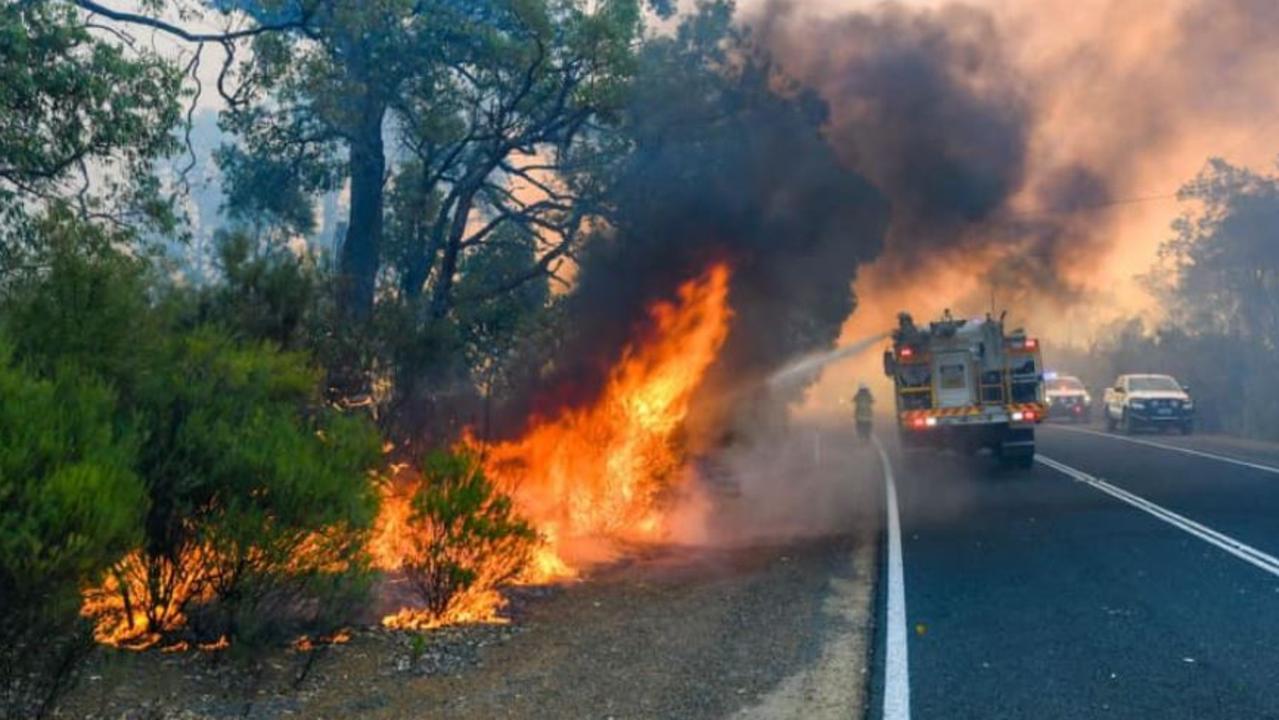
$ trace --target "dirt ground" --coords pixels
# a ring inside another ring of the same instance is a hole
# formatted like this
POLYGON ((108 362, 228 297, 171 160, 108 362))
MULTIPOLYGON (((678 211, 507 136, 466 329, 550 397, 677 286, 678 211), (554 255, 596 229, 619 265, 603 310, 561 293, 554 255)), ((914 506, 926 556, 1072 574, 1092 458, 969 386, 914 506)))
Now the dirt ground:
MULTIPOLYGON (((861 718, 867 684, 877 532, 871 488, 876 470, 860 458, 865 477, 851 484, 846 473, 824 498, 820 487, 791 486, 785 496, 801 496, 837 522, 811 522, 805 537, 795 539, 796 516, 779 501, 747 495, 729 502, 718 519, 740 529, 752 523, 762 537, 744 533, 728 547, 673 545, 645 549, 569 585, 513 590, 511 624, 450 628, 418 634, 355 627, 349 642, 310 652, 282 648, 250 663, 236 658, 235 648, 222 653, 98 652, 78 686, 56 714, 62 718, 375 718, 861 718), (790 541, 766 540, 769 530, 783 528, 790 541), (733 517, 734 504, 749 516, 733 517)), ((834 442, 820 451, 821 461, 845 468, 862 452, 834 442)), ((805 439, 804 457, 816 456, 805 439)))
POLYGON ((436 630, 420 636, 377 629, 356 630, 348 643, 317 651, 280 650, 252 666, 228 654, 102 652, 57 715, 66 718, 575 718, 729 717, 783 717, 788 709, 837 709, 835 716, 853 717, 864 690, 873 553, 870 543, 834 536, 787 545, 713 551, 665 548, 608 569, 586 582, 558 588, 521 590, 514 601, 523 615, 512 624, 436 630))

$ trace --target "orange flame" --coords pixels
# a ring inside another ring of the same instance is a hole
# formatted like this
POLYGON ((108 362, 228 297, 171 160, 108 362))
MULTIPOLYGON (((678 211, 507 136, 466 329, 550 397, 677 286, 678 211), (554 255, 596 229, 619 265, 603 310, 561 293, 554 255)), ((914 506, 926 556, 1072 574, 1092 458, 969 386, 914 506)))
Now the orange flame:
MULTIPOLYGON (((408 606, 382 619, 387 627, 418 630, 465 622, 499 622, 504 599, 498 590, 524 565, 522 581, 537 582, 574 577, 579 570, 566 560, 565 547, 616 541, 650 541, 664 535, 674 490, 678 489, 686 455, 683 432, 694 394, 726 338, 731 312, 728 305, 729 268, 719 263, 679 288, 674 302, 657 302, 650 309, 651 330, 642 342, 631 342, 607 377, 599 399, 590 406, 565 410, 558 417, 537 420, 523 438, 491 446, 482 453, 484 468, 497 487, 512 497, 518 514, 532 523, 542 540, 532 556, 512 550, 511 557, 470 557, 477 580, 451 601, 441 616, 408 606)), ((147 580, 148 566, 140 553, 132 553, 101 587, 86 590, 82 612, 95 620, 95 637, 101 643, 137 649, 152 648, 187 621, 179 608, 211 599, 213 593, 200 570, 212 549, 190 548, 177 560, 149 570, 160 573, 164 602, 132 603, 155 592, 147 580)), ((381 507, 367 548, 376 568, 394 573, 413 560, 416 535, 412 499, 423 479, 405 465, 393 465, 383 489, 381 507)), ((184 652, 192 645, 184 640, 161 647, 166 652, 184 652)), ((198 648, 208 651, 226 648, 226 636, 198 648)), ((312 555, 312 542, 299 543, 295 558, 312 555)), ((317 643, 308 637, 297 641, 303 651, 317 643)), ((462 443, 475 447, 479 443, 467 437, 462 443)))
POLYGON ((589 407, 567 410, 555 419, 536 423, 524 437, 488 448, 485 467, 501 486, 511 489, 520 513, 531 519, 547 541, 534 561, 528 579, 544 581, 575 574, 563 551, 568 544, 604 540, 649 541, 661 538, 667 528, 665 498, 678 484, 685 457, 682 433, 694 394, 727 336, 731 311, 728 304, 729 270, 721 263, 679 288, 676 301, 656 303, 651 309, 652 341, 628 346, 609 375, 599 400, 589 407))
MULTIPOLYGON (((683 478, 686 450, 683 432, 694 394, 726 339, 731 312, 728 303, 729 270, 719 263, 681 286, 673 302, 658 302, 650 308, 651 333, 627 346, 608 376, 598 400, 590 406, 565 410, 557 417, 537 420, 523 438, 491 446, 483 452, 484 469, 499 488, 512 496, 519 515, 532 522, 543 541, 523 571, 522 581, 539 582, 574 577, 579 570, 566 559, 566 548, 619 541, 633 542, 659 540, 667 530, 667 513, 683 478)), ((161 570, 168 601, 146 613, 128 599, 144 597, 148 589, 142 555, 133 552, 101 587, 86 590, 82 612, 95 620, 95 638, 104 644, 143 649, 159 644, 166 633, 185 624, 180 608, 190 601, 209 600, 210 590, 196 571, 207 549, 195 548, 161 570)), ((382 618, 387 627, 418 630, 465 622, 499 622, 504 599, 498 590, 528 556, 477 559, 478 582, 455 598, 441 617, 410 607, 382 618)), ((423 480, 404 465, 392 465, 368 548, 375 566, 386 571, 399 571, 414 552, 412 497, 423 480)), ((322 639, 300 638, 295 647, 306 651, 319 642, 344 642, 345 634, 322 639)), ((209 652, 227 647, 226 636, 198 648, 209 652)), ((167 652, 186 651, 192 646, 183 640, 160 648, 167 652)), ((300 558, 309 552, 308 542, 296 548, 300 558)), ((462 442, 473 447, 479 444, 469 437, 462 442)))
MULTIPOLYGON (((673 302, 658 302, 650 308, 651 331, 645 342, 630 344, 610 372, 598 401, 587 407, 566 410, 556 417, 537 421, 522 438, 482 449, 484 470, 500 489, 512 496, 518 513, 532 523, 543 540, 520 578, 527 583, 575 577, 579 570, 566 560, 565 549, 615 540, 642 541, 659 539, 666 530, 667 495, 678 487, 685 458, 682 434, 694 393, 726 338, 731 314, 728 303, 729 270, 717 263, 699 277, 680 286, 673 302)), ((411 496, 422 480, 393 465, 370 546, 375 565, 385 570, 397 571, 412 553, 411 496)), ((386 627, 417 630, 463 622, 503 622, 499 614, 504 602, 496 583, 483 578, 502 576, 505 559, 491 558, 479 569, 481 580, 454 600, 443 618, 409 607, 382 618, 386 627)), ((474 447, 479 443, 468 437, 462 443, 474 447)))
MULTIPOLYGON (((412 498, 423 480, 415 473, 404 473, 405 466, 392 467, 393 474, 383 486, 381 505, 368 548, 375 568, 396 573, 415 555, 414 535, 425 530, 413 524, 412 498)), ((503 622, 499 614, 505 602, 496 587, 493 576, 502 572, 510 558, 489 558, 477 569, 479 574, 471 587, 455 596, 444 614, 437 616, 416 607, 406 607, 382 618, 382 624, 387 628, 418 631, 450 625, 481 622, 488 623, 503 622)))
MULTIPOLYGON (((193 548, 181 554, 178 562, 156 560, 152 571, 157 579, 153 584, 148 581, 147 561, 140 551, 134 551, 122 559, 99 586, 85 589, 82 596, 81 615, 94 621, 94 640, 101 644, 127 649, 146 650, 161 642, 165 634, 181 627, 186 623, 186 617, 180 609, 192 601, 208 601, 212 596, 211 589, 201 579, 197 569, 204 561, 205 549, 193 548), (163 601, 156 600, 155 596, 164 597, 163 601)), ((181 642, 161 648, 170 652, 185 650, 190 644, 181 642)))

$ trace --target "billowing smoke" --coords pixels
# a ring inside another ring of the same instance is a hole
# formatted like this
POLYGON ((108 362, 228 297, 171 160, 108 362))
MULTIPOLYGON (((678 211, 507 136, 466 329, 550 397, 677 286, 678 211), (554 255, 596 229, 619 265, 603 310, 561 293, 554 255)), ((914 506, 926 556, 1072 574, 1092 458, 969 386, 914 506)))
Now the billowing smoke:
MULTIPOLYGON (((708 12, 671 38, 649 46, 629 114, 635 149, 616 170, 609 226, 590 242, 566 310, 573 319, 574 338, 560 352, 535 409, 544 415, 557 406, 588 401, 650 304, 717 259, 733 266, 732 332, 699 408, 716 407, 752 421, 776 419, 773 411, 797 394, 796 388, 764 390, 757 381, 795 357, 831 347, 856 305, 853 285, 860 267, 878 258, 881 272, 903 279, 926 264, 980 257, 983 271, 1014 288, 1034 287, 1067 298, 1074 289, 1056 270, 1076 236, 1066 222, 1014 216, 1010 200, 1026 189, 1033 113, 1023 82, 1006 56, 995 24, 987 13, 961 5, 925 12, 893 5, 816 21, 789 3, 776 1, 734 20, 728 45, 706 41, 729 16, 708 12)), ((1039 190, 1055 203, 1085 203, 1108 197, 1104 183, 1081 167, 1067 166, 1039 190)), ((725 424, 717 410, 698 419, 711 428, 725 424)))
POLYGON ((824 104, 809 92, 785 82, 766 56, 754 54, 740 43, 722 55, 684 33, 646 48, 640 82, 629 113, 635 148, 615 170, 610 224, 588 243, 567 308, 573 338, 558 352, 553 376, 538 383, 554 393, 542 393, 536 411, 547 412, 546 404, 578 403, 590 399, 625 343, 633 338, 653 300, 671 297, 679 284, 700 274, 711 262, 726 261, 732 269, 732 328, 699 408, 761 377, 796 354, 832 345, 855 304, 852 282, 860 265, 880 253, 887 209, 880 193, 833 154, 820 131, 826 119, 824 104))
MULTIPOLYGON (((843 160, 882 190, 893 208, 884 255, 858 275, 859 310, 845 326, 846 342, 880 330, 902 309, 927 317, 947 307, 974 314, 995 305, 1053 344, 1085 341, 1090 332, 1119 316, 1159 311, 1136 277, 1148 270, 1180 211, 1175 192, 1214 155, 1257 168, 1269 167, 1279 147, 1279 85, 1273 81, 1279 62, 1279 5, 1267 0, 969 0, 965 2, 857 3, 835 0, 786 3, 744 0, 744 16, 783 68, 817 90, 831 110, 828 138, 843 160), (946 184, 965 186, 963 193, 937 189, 946 184)), ((874 362, 842 367, 809 393, 817 405, 863 380, 883 379, 874 362)))
POLYGON ((1026 78, 1016 68, 993 14, 974 6, 954 4, 932 10, 887 3, 865 12, 850 12, 817 18, 801 11, 800 3, 771 0, 750 19, 762 44, 800 81, 816 89, 832 110, 826 136, 844 164, 867 176, 887 197, 893 211, 886 252, 877 270, 890 283, 917 281, 943 263, 960 263, 1010 292, 1035 292, 1070 300, 1079 290, 1060 269, 1090 238, 1062 216, 1033 216, 1015 211, 1013 201, 1028 193, 1036 196, 1031 206, 1065 208, 1106 201, 1111 194, 1104 180, 1081 165, 1066 162, 1040 185, 1031 184, 1031 144, 1036 121, 1034 98, 1026 78))
POLYGON ((1115 304, 1116 290, 1146 266, 1107 262, 1133 243, 1131 213, 1141 212, 1156 234, 1141 238, 1147 258, 1176 209, 1166 205, 1154 216, 1142 197, 1167 198, 1212 150, 1213 129, 1228 146, 1257 139, 1242 119, 1279 111, 1278 64, 1279 8, 1269 0, 1188 0, 1166 3, 1083 1, 882 4, 759 0, 738 11, 732 43, 706 42, 725 13, 711 12, 645 51, 643 81, 629 113, 636 150, 616 169, 611 223, 588 245, 567 310, 576 331, 537 385, 558 388, 542 405, 587 400, 621 347, 642 323, 644 308, 715 259, 734 265, 733 306, 737 313, 726 352, 712 384, 719 394, 757 379, 795 356, 831 347, 843 324, 845 340, 872 335, 900 309, 939 312, 941 302, 965 313, 987 308, 993 295, 1017 317, 1059 315, 1089 301, 1115 304), (854 314, 853 282, 872 311, 854 314), (1179 174, 1168 174, 1168 158, 1188 156, 1179 174), (847 325, 850 315, 870 324, 847 325))

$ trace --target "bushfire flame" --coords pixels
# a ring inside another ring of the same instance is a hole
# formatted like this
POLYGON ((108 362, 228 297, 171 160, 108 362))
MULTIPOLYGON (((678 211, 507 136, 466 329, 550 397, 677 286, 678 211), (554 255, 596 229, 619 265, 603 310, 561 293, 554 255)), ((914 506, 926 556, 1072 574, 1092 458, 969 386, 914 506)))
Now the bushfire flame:
MULTIPOLYGON (((687 447, 682 433, 695 392, 727 336, 730 318, 728 266, 718 263, 680 287, 674 299, 651 305, 647 333, 627 346, 609 374, 597 400, 589 406, 565 409, 556 417, 536 419, 522 438, 481 448, 484 469, 497 486, 512 497, 519 514, 533 523, 542 540, 519 580, 534 583, 575 577, 581 568, 566 556, 565 547, 614 541, 643 542, 662 538, 671 501, 681 482, 687 447)), ((388 484, 372 545, 375 563, 386 570, 400 568, 408 551, 405 539, 411 532, 409 499, 419 479, 410 477, 404 482, 388 484)), ((408 607, 384 618, 382 623, 393 628, 418 629, 460 622, 499 621, 503 600, 493 583, 477 582, 472 590, 457 598, 444 617, 434 617, 408 607)), ((504 557, 485 560, 502 568, 504 557)))
POLYGON ((547 580, 574 574, 563 550, 567 543, 606 540, 647 541, 658 539, 665 533, 669 494, 677 489, 686 457, 683 430, 695 392, 726 338, 732 313, 728 303, 729 269, 718 263, 697 278, 680 286, 675 302, 658 302, 649 309, 652 331, 645 342, 629 344, 609 374, 601 395, 593 405, 565 410, 559 417, 534 423, 524 437, 487 448, 485 465, 491 475, 512 492, 520 512, 533 521, 546 540, 533 565, 532 580, 547 580))
MULTIPOLYGON (((410 606, 382 618, 387 627, 417 630, 464 622, 500 622, 503 599, 498 589, 523 565, 522 582, 544 582, 575 577, 584 562, 565 553, 570 545, 655 541, 662 538, 686 474, 687 442, 683 432, 694 394, 727 337, 730 318, 728 266, 718 263, 678 288, 675 299, 652 304, 645 332, 626 346, 593 405, 565 409, 555 417, 535 419, 522 438, 485 447, 471 438, 462 442, 480 456, 486 475, 511 498, 518 514, 533 524, 541 540, 530 557, 471 557, 477 577, 471 588, 454 597, 443 614, 432 614, 410 606)), ((160 642, 165 632, 181 627, 186 619, 176 610, 189 600, 207 600, 207 588, 190 584, 199 557, 187 554, 162 577, 173 598, 153 618, 128 600, 145 592, 141 556, 135 553, 105 585, 86 592, 83 613, 96 619, 96 638, 101 643, 144 649, 160 642)), ((412 497, 424 479, 408 465, 392 465, 368 547, 374 566, 394 575, 413 557, 415 534, 425 531, 413 523, 412 497)), ((176 651, 190 647, 182 642, 167 648, 176 651)), ((224 639, 201 649, 224 647, 224 639)))

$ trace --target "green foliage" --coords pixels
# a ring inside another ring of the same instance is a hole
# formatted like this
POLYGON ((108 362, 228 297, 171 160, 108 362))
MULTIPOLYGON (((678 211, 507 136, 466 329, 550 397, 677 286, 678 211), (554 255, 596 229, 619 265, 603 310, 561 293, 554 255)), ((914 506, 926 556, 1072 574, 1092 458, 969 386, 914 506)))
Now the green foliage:
POLYGON ((1164 276, 1171 283, 1165 295, 1172 303, 1180 321, 1202 329, 1218 331, 1228 335, 1250 337, 1269 352, 1279 351, 1279 269, 1279 255, 1275 251, 1273 229, 1279 225, 1279 176, 1268 176, 1232 166, 1220 159, 1211 159, 1203 171, 1178 191, 1180 200, 1200 203, 1200 209, 1195 214, 1185 214, 1172 225, 1176 236, 1161 246, 1164 276))
POLYGON ((477 457, 466 451, 450 453, 437 451, 426 458, 421 467, 422 483, 411 499, 411 553, 405 563, 405 572, 433 617, 445 619, 461 598, 492 591, 517 577, 529 560, 537 535, 530 525, 515 514, 511 499, 498 491, 487 478, 477 457))
MULTIPOLYGON (((368 423, 325 408, 319 393, 321 376, 305 353, 285 351, 253 335, 288 333, 278 321, 295 295, 285 290, 296 277, 291 268, 256 267, 228 245, 229 273, 242 287, 270 287, 264 298, 239 298, 246 306, 225 305, 225 323, 191 322, 190 297, 165 285, 140 261, 106 249, 87 256, 71 241, 58 243, 47 272, 16 283, 4 299, 3 318, 18 357, 43 376, 54 377, 65 368, 100 380, 117 391, 107 419, 135 442, 121 447, 128 465, 145 484, 145 500, 133 504, 146 513, 135 533, 141 548, 116 564, 99 600, 109 616, 98 629, 115 638, 176 630, 190 613, 196 634, 241 636, 269 626, 246 627, 246 620, 273 621, 272 630, 282 630, 281 614, 296 618, 301 606, 318 613, 335 607, 332 603, 300 603, 304 598, 347 593, 364 581, 363 539, 376 511, 376 492, 366 472, 379 460, 379 441, 368 423), (272 309, 260 315, 244 307, 272 309)), ((109 547, 119 560, 122 548, 109 547)))
POLYGON ((463 250, 484 243, 494 217, 559 236, 564 254, 588 212, 575 210, 576 189, 571 181, 533 201, 508 191, 512 177, 538 188, 552 175, 573 175, 575 147, 588 145, 588 122, 599 135, 622 103, 635 68, 634 48, 643 24, 640 1, 528 0, 457 3, 451 0, 326 3, 312 18, 306 34, 268 33, 255 37, 252 58, 240 70, 251 92, 223 124, 242 139, 241 149, 224 151, 221 161, 230 183, 231 206, 304 229, 311 211, 303 193, 338 186, 343 176, 350 179, 350 222, 341 255, 341 272, 354 292, 343 297, 361 321, 371 316, 374 283, 384 258, 393 258, 392 275, 407 295, 429 294, 435 320, 451 311, 453 285, 463 250), (420 201, 392 203, 384 234, 384 182, 389 168, 397 193, 420 201), (390 138, 407 151, 408 162, 397 169, 383 145, 390 138))
POLYGON ((179 118, 180 77, 171 65, 151 54, 128 56, 122 46, 89 33, 75 7, 52 0, 0 4, 0 157, 0 276, 31 263, 33 253, 38 257, 41 234, 31 228, 31 211, 54 205, 74 203, 78 211, 88 214, 127 212, 133 220, 172 220, 170 207, 161 198, 151 172, 150 161, 175 149, 177 143, 170 131, 179 118), (108 179, 83 193, 87 165, 109 169, 108 179))
MULTIPOLYGON (((112 421, 114 405, 111 393, 99 383, 82 377, 70 368, 45 381, 12 365, 8 351, 0 348, 0 392, 6 400, 0 407, 0 561, 5 598, 10 598, 44 582, 63 591, 99 571, 136 539, 137 521, 144 504, 141 487, 130 466, 133 448, 130 439, 119 437, 112 421)), ((47 600, 59 601, 62 593, 51 593, 47 600)))
POLYGON ((135 402, 153 376, 151 368, 158 354, 157 345, 163 336, 165 318, 150 303, 150 287, 155 281, 144 261, 112 250, 108 232, 65 216, 47 218, 40 226, 42 244, 48 249, 44 272, 17 278, 3 299, 3 313, 0 319, 8 329, 17 355, 36 368, 49 369, 62 365, 74 366, 111 384, 123 405, 135 402))
POLYGON ((0 345, 0 461, 0 625, 0 716, 27 717, 41 712, 69 680, 74 661, 84 650, 87 637, 79 617, 79 591, 85 584, 98 581, 100 574, 140 537, 140 520, 145 507, 144 487, 132 469, 133 439, 121 434, 113 421, 114 399, 107 387, 72 368, 59 369, 49 380, 16 365, 5 342, 0 345))
POLYGON ((226 193, 224 208, 230 220, 251 225, 261 225, 278 228, 291 235, 310 235, 315 229, 315 216, 312 197, 306 192, 311 189, 326 189, 329 174, 323 166, 311 166, 289 162, 267 155, 247 153, 237 146, 224 145, 215 152, 215 160, 224 174, 226 193))
POLYGON ((269 345, 242 345, 212 329, 201 329, 175 339, 160 373, 156 392, 140 410, 146 432, 138 461, 152 498, 142 558, 120 567, 127 580, 116 587, 124 596, 145 588, 144 597, 127 597, 126 605, 145 606, 152 629, 169 630, 194 602, 211 602, 216 609, 206 635, 244 636, 244 618, 275 618, 271 610, 282 611, 333 577, 363 570, 362 546, 378 505, 373 487, 365 473, 378 459, 378 441, 367 423, 318 407, 318 375, 301 355, 277 351, 269 345))
POLYGON ((198 321, 216 324, 239 339, 246 341, 269 341, 283 348, 304 349, 313 347, 317 341, 313 336, 322 320, 321 288, 328 279, 324 276, 313 257, 296 253, 291 249, 269 240, 263 241, 244 231, 229 231, 216 235, 216 266, 220 273, 220 282, 200 289, 197 299, 198 321))
POLYGON ((541 368, 557 347, 556 335, 562 332, 560 306, 552 296, 548 277, 542 275, 511 288, 502 285, 534 263, 538 241, 533 232, 519 225, 509 224, 495 231, 493 240, 465 257, 457 292, 460 301, 454 313, 467 366, 481 394, 484 405, 480 430, 487 437, 492 431, 494 403, 500 415, 507 400, 520 394, 520 389, 533 386, 529 373, 541 368))

